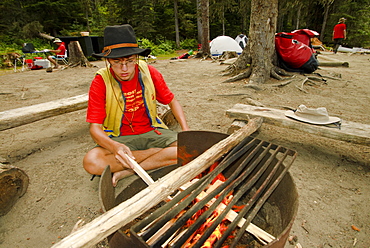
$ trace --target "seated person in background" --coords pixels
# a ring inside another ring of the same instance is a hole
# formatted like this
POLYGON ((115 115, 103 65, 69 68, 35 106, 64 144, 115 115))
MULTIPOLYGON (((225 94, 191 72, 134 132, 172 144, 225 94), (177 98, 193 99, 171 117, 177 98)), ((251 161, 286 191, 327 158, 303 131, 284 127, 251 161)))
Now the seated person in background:
MULTIPOLYGON (((58 45, 58 48, 55 50, 48 50, 48 52, 56 53, 54 54, 57 55, 65 55, 66 49, 64 43, 58 38, 57 37, 54 41, 54 43, 58 45)), ((54 68, 58 68, 59 67, 57 61, 55 59, 56 57, 51 55, 46 58, 53 64, 54 64, 54 68)))
POLYGON ((91 174, 100 176, 108 164, 113 174, 112 182, 114 187, 120 179, 134 173, 127 155, 136 160, 144 170, 150 170, 177 163, 177 132, 170 130, 157 115, 157 101, 163 104, 168 104, 183 131, 189 130, 182 107, 168 87, 161 73, 154 67, 139 59, 139 55, 146 57, 152 51, 148 48, 142 49, 138 47, 135 34, 132 27, 127 25, 107 26, 104 31, 104 48, 102 53, 92 55, 103 59, 107 67, 100 69, 96 74, 90 86, 86 121, 90 123, 90 133, 97 146, 91 149, 85 156, 83 160, 84 169, 91 174))

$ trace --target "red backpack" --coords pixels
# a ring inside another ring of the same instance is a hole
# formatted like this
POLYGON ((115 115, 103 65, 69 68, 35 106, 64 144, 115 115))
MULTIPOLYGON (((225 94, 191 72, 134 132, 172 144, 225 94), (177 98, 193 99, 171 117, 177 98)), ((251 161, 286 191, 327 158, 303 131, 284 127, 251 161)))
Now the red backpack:
POLYGON ((275 48, 277 52, 280 62, 282 68, 289 71, 301 72, 305 72, 310 73, 314 71, 318 68, 318 62, 315 57, 313 53, 313 49, 307 45, 294 38, 298 34, 281 32, 275 35, 275 48))

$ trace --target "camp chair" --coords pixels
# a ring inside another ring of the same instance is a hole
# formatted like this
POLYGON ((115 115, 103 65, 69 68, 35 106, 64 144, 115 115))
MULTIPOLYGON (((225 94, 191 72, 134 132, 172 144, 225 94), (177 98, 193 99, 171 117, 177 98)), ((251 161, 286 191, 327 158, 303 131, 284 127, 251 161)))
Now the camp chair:
POLYGON ((67 54, 67 50, 65 50, 65 54, 63 55, 56 55, 55 61, 56 59, 57 63, 58 61, 62 61, 65 65, 68 65, 67 58, 68 57, 67 54))

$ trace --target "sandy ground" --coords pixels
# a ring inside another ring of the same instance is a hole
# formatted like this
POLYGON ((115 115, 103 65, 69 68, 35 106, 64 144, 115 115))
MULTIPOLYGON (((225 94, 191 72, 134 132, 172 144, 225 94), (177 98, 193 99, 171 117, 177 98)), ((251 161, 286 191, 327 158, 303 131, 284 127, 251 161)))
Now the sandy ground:
MULTIPOLYGON (((68 235, 76 222, 82 219, 88 223, 101 214, 98 192, 99 177, 90 182, 90 176, 83 170, 81 161, 84 155, 94 144, 88 133, 88 125, 85 121, 85 109, 43 120, 0 132, 0 155, 2 162, 7 162, 24 170, 31 180, 27 192, 5 216, 0 217, 0 247, 49 247, 68 235)), ((290 235, 296 235, 302 247, 370 247, 370 161, 370 147, 334 140, 264 124, 257 136, 261 139, 293 149, 298 152, 298 156, 290 170, 299 192, 299 210, 290 235), (352 224, 359 230, 352 230, 352 224)), ((249 98, 258 101, 267 107, 280 108, 287 106, 294 108, 301 104, 311 107, 326 107, 330 115, 338 116, 343 119, 370 125, 370 94, 369 55, 359 55, 338 54, 326 56, 349 62, 350 67, 323 67, 316 71, 323 75, 340 76, 340 80, 332 80, 304 86, 307 94, 295 88, 301 85, 303 77, 297 74, 294 82, 281 88, 270 86, 279 82, 271 79, 260 92, 245 87, 245 81, 234 83, 221 83, 225 78, 219 75, 226 65, 193 59, 172 63, 168 60, 159 60, 153 63, 163 74, 169 86, 183 106, 191 129, 213 131, 226 133, 232 122, 224 113, 236 103, 249 103, 249 98)), ((93 68, 71 68, 46 73, 45 70, 4 73, 0 75, 0 111, 41 103, 86 93, 97 67, 93 68)), ((94 62, 99 68, 105 65, 101 62, 94 62)), ((288 243, 285 247, 295 247, 288 243)), ((99 246, 105 246, 103 241, 99 246)))

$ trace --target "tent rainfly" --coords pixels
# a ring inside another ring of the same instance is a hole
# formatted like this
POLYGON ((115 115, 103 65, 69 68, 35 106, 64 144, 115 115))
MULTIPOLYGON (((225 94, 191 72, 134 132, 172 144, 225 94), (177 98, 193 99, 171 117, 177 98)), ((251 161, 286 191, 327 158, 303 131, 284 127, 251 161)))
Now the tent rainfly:
POLYGON ((210 51, 212 56, 218 56, 222 55, 224 51, 236 52, 239 56, 242 52, 242 49, 236 41, 232 38, 228 36, 219 36, 217 37, 211 41, 210 46, 210 51))

